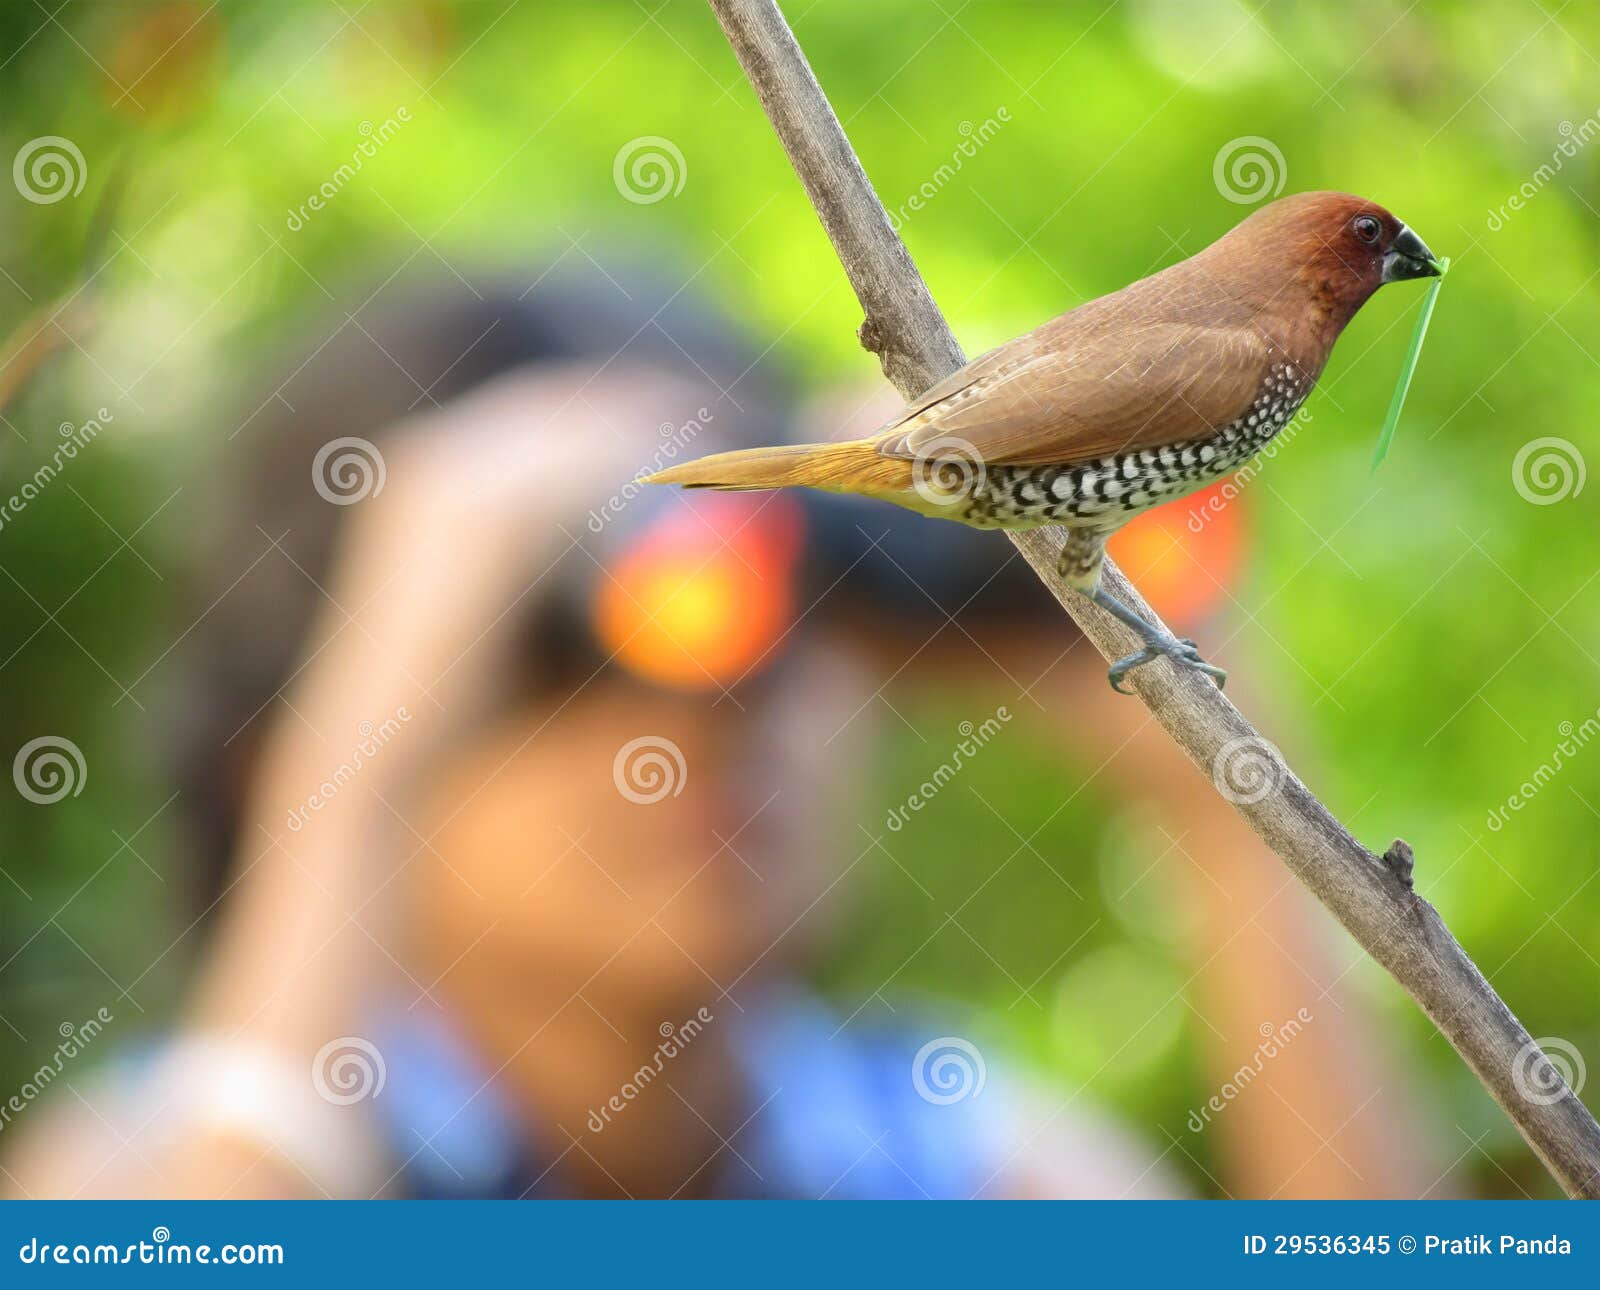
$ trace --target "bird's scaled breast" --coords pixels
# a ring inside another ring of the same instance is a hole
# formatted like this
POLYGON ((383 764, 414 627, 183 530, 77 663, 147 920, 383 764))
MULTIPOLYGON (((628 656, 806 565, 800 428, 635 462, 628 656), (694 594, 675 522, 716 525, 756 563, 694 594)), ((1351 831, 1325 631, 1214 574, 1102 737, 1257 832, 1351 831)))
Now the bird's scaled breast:
POLYGON ((1138 513, 1196 491, 1234 472, 1275 438, 1289 422, 1310 392, 1312 381, 1292 365, 1276 365, 1270 371, 1249 409, 1207 438, 1059 465, 1013 465, 981 466, 973 472, 964 509, 955 517, 979 528, 1028 528, 1053 523, 1113 530, 1138 513))

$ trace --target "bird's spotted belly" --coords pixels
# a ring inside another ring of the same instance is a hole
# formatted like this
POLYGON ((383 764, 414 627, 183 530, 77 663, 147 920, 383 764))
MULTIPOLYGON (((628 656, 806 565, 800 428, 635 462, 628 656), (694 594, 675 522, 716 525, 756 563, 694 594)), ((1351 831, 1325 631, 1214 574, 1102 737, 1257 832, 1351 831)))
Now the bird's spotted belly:
POLYGON ((1311 388, 1293 368, 1275 369, 1250 410, 1206 439, 1152 449, 1144 449, 1067 465, 991 466, 972 472, 971 485, 957 518, 978 528, 1027 528, 1054 523, 1114 530, 1145 510, 1196 491, 1234 472, 1269 443, 1292 418, 1311 388))

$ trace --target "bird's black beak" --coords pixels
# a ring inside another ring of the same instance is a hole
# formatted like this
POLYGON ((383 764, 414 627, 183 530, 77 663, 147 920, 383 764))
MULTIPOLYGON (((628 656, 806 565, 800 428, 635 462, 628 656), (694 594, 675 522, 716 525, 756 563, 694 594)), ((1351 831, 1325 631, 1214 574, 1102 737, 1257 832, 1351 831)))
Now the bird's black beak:
POLYGON ((1383 257, 1382 283, 1417 279, 1442 275, 1442 266, 1419 237, 1406 226, 1402 225, 1390 248, 1383 257))

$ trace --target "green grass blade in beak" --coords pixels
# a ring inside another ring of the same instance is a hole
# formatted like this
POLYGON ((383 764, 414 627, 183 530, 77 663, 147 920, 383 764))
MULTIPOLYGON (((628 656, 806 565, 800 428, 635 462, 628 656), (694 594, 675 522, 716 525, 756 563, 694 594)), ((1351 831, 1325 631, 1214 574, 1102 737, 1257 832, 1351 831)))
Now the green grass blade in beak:
POLYGON ((1411 341, 1389 409, 1377 444, 1373 465, 1374 472, 1385 458, 1391 445, 1418 361, 1440 288, 1450 263, 1449 257, 1429 262, 1439 272, 1428 287, 1411 341))

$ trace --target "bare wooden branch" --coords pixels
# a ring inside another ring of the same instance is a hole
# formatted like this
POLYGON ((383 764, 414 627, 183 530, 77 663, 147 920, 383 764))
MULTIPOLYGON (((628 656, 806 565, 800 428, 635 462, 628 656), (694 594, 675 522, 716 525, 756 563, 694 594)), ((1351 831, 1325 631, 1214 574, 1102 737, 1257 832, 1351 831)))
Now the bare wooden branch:
MULTIPOLYGON (((1433 907, 1411 889, 1410 848, 1399 842, 1381 858, 1362 846, 1290 770, 1281 757, 1207 677, 1164 661, 1134 670, 1130 683, 1164 728, 1291 870, 1414 999, 1459 1053, 1569 1195, 1600 1199, 1600 1127, 1455 940, 1433 907)), ((865 312, 861 342, 879 355, 887 377, 908 400, 967 361, 896 232, 774 0, 708 0, 825 227, 865 312)), ((1062 539, 1057 529, 1011 536, 1036 573, 1106 659, 1119 657, 1141 644, 1126 628, 1065 585, 1054 568, 1062 539)), ((1151 622, 1159 620, 1122 574, 1107 561, 1106 589, 1151 622)))

